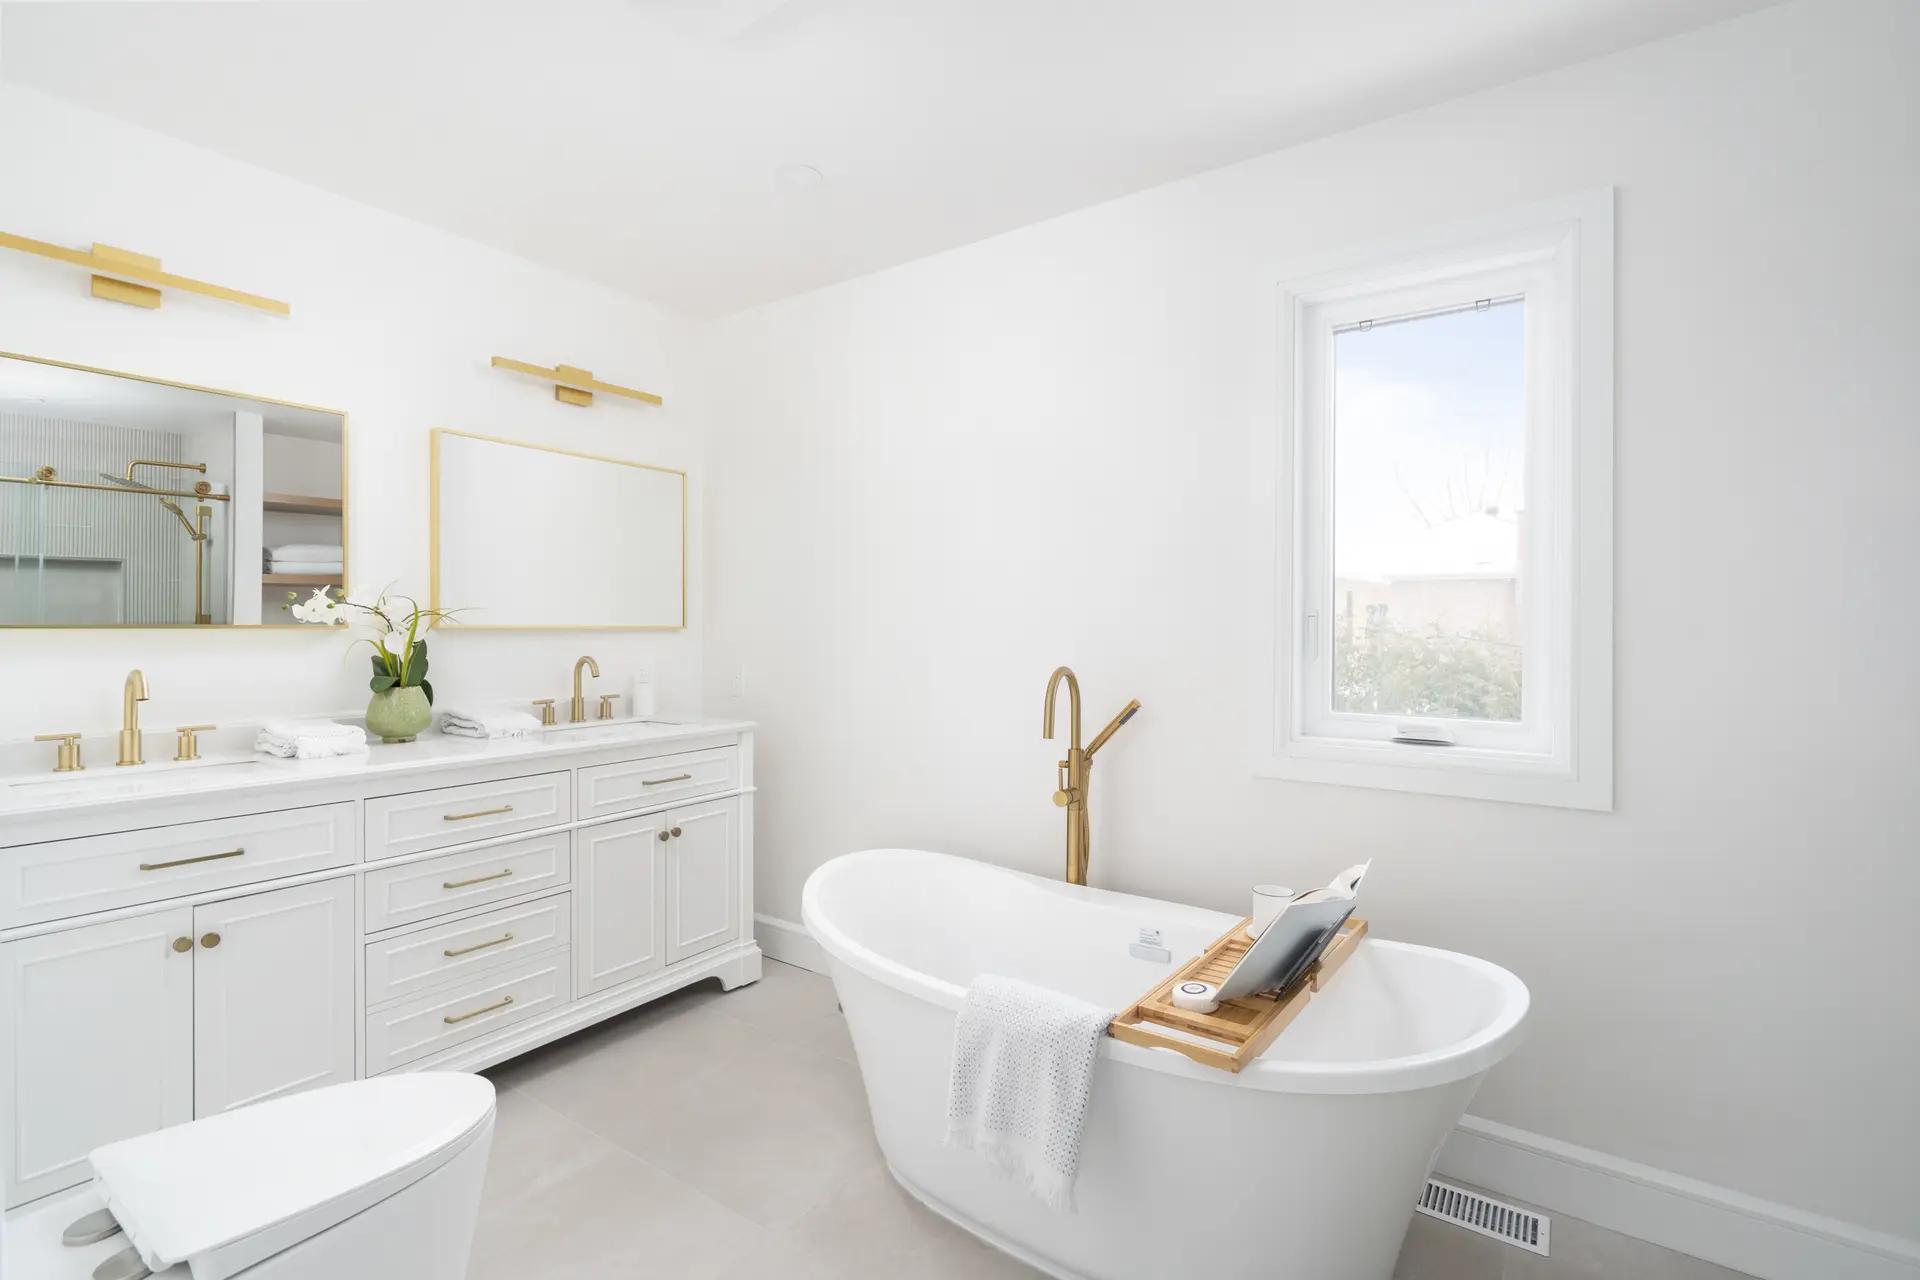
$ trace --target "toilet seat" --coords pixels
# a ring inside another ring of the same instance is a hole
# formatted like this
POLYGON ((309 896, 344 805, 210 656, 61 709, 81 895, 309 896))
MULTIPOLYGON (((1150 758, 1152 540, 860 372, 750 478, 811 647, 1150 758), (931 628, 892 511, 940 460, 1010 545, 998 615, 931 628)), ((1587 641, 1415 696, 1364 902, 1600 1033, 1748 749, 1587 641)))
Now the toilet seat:
POLYGON ((152 1272, 186 1262, 195 1280, 224 1280, 388 1198, 447 1163, 489 1128, 494 1110, 494 1086, 482 1075, 429 1072, 362 1081, 296 1094, 103 1147, 91 1154, 98 1192, 152 1272))

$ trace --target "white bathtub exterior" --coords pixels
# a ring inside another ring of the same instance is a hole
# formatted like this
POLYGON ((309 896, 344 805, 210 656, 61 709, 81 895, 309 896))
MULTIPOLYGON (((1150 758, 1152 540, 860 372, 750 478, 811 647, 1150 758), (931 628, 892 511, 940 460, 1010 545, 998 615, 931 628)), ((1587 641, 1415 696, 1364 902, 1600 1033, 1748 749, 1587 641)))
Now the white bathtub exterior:
POLYGON ((1201 1275, 1220 1280, 1387 1280, 1416 1198, 1441 1146, 1488 1070, 1514 1047, 1528 1004, 1527 988, 1509 972, 1469 956, 1370 938, 1259 1062, 1237 1076, 1199 1065, 1177 1054, 1105 1040, 1097 1063, 1073 1214, 1058 1214, 991 1174, 973 1154, 943 1146, 950 1046, 956 1011, 972 978, 988 971, 1055 987, 1117 1010, 1133 1001, 1174 967, 1127 954, 1141 928, 1159 929, 1178 964, 1232 925, 1233 917, 1192 907, 1058 883, 953 856, 914 850, 873 850, 839 857, 816 871, 804 888, 804 922, 826 951, 854 1041, 879 1142, 896 1179, 926 1203, 976 1234, 1054 1276, 1094 1280, 1201 1275))

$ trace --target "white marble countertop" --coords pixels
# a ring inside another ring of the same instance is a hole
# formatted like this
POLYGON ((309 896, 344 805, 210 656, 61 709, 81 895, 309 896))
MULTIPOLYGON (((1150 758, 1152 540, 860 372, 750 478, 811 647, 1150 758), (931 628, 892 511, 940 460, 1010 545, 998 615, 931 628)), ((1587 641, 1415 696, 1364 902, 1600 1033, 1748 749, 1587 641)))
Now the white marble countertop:
POLYGON ((367 753, 321 760, 283 759, 250 752, 203 750, 205 758, 188 764, 159 759, 131 769, 95 766, 71 775, 46 772, 0 776, 0 818, 78 812, 126 803, 349 780, 401 778, 411 774, 483 765, 525 762, 533 768, 552 755, 635 745, 670 745, 678 741, 752 730, 752 721, 694 719, 670 721, 655 719, 555 727, 527 737, 483 740, 425 732, 415 742, 386 745, 373 739, 367 753))

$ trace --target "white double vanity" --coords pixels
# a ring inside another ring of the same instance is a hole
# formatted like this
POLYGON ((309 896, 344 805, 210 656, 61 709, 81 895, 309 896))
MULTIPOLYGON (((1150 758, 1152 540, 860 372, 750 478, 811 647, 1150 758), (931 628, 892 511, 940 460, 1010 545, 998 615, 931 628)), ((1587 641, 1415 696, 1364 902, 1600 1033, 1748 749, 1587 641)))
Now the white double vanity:
POLYGON ((87 1153, 101 1144, 299 1090, 392 1072, 482 1068, 687 984, 717 976, 728 989, 759 978, 761 958, 752 936, 752 728, 745 723, 635 723, 488 742, 432 736, 339 761, 258 760, 180 768, 103 769, 0 790, 0 1095, 7 1208, 88 1180, 87 1153))

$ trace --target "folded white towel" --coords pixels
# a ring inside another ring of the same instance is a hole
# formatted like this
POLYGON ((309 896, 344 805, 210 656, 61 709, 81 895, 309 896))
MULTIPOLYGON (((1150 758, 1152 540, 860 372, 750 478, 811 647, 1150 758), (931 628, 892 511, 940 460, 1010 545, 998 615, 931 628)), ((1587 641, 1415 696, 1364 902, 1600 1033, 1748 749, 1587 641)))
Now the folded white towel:
POLYGON ((275 720, 262 725, 256 739, 256 751, 284 758, 317 759, 364 753, 369 750, 364 730, 356 726, 327 721, 275 720))
POLYGON ((341 571, 340 560, 267 560, 267 573, 272 574, 337 574, 341 571))
POLYGON ((443 713, 439 728, 443 734, 487 739, 521 737, 540 732, 540 722, 531 714, 511 709, 475 712, 468 710, 449 709, 443 713))
POLYGON ((296 561, 337 561, 342 558, 343 548, 337 544, 285 544, 265 549, 267 556, 273 560, 296 561))
POLYGON ((1051 1208, 1069 1212, 1097 1050, 1111 1013, 1072 996, 1005 977, 981 974, 969 988, 956 1022, 950 1077, 946 1145, 976 1150, 997 1173, 1027 1188, 1051 1208))

